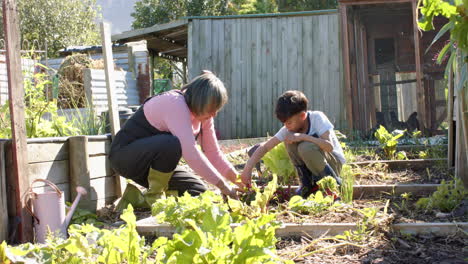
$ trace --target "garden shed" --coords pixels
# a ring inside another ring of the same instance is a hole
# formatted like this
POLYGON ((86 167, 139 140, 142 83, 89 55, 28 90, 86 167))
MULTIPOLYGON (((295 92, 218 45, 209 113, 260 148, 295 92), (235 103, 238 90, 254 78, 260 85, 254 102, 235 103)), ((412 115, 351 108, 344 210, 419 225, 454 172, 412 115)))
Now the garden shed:
POLYGON ((216 118, 216 127, 222 139, 256 137, 274 134, 281 125, 273 116, 275 100, 284 91, 293 89, 302 90, 308 96, 312 109, 324 111, 334 124, 339 128, 343 128, 345 124, 345 103, 341 62, 339 34, 339 19, 337 10, 323 10, 293 13, 209 17, 190 17, 167 24, 126 32, 112 37, 112 41, 125 42, 147 40, 148 49, 153 56, 159 56, 187 63, 189 79, 195 76, 205 69, 214 72, 224 81, 229 93, 229 102, 216 118))
POLYGON ((432 41, 438 31, 446 21, 442 18, 435 19, 434 24, 436 30, 422 33, 418 28, 416 21, 419 15, 416 10, 417 0, 340 0, 339 5, 342 29, 342 42, 346 96, 350 99, 347 103, 347 121, 350 128, 362 131, 368 131, 377 125, 383 124, 387 127, 412 130, 417 128, 415 120, 420 124, 419 128, 429 134, 436 133, 441 123, 447 119, 447 102, 445 97, 446 83, 444 79, 444 72, 446 61, 440 66, 435 61, 439 52, 448 40, 448 33, 431 46, 432 41))

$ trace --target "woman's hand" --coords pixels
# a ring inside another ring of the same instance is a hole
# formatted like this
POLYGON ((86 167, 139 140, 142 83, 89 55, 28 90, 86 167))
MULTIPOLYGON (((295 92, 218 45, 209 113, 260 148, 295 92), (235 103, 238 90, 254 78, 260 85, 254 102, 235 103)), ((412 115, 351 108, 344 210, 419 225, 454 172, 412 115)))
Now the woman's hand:
POLYGON ((221 186, 218 186, 218 187, 221 191, 221 193, 233 199, 237 199, 239 198, 237 193, 238 191, 238 187, 234 187, 230 185, 223 182, 222 182, 221 186))
POLYGON ((245 187, 250 187, 251 185, 251 172, 252 174, 251 170, 245 169, 244 170, 241 175, 241 177, 240 177, 242 182, 245 187))

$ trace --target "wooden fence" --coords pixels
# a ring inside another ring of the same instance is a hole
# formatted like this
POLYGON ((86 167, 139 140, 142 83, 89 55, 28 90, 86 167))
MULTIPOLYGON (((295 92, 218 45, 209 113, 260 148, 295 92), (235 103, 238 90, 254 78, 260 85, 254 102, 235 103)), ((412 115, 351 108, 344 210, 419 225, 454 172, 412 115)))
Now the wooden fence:
POLYGON ((189 75, 191 79, 205 69, 213 71, 225 84, 229 94, 229 101, 216 119, 216 126, 222 139, 253 137, 260 137, 274 134, 282 124, 274 118, 274 107, 277 97, 286 90, 302 90, 309 99, 311 109, 323 111, 338 128, 345 124, 343 85, 338 13, 334 12, 296 16, 284 16, 207 19, 192 19, 189 28, 188 51, 189 75))
MULTIPOLYGON (((28 139, 28 160, 29 182, 38 179, 46 179, 54 183, 64 192, 66 201, 72 201, 76 195, 76 185, 84 186, 88 192, 88 196, 80 201, 80 207, 94 211, 117 199, 115 184, 115 176, 110 167, 107 157, 111 142, 109 136, 78 136, 66 138, 48 138, 28 139)), ((8 197, 14 197, 15 188, 11 178, 11 140, 2 140, 0 144, 0 189, 0 224, 0 241, 6 239, 7 226, 8 220, 7 213, 12 214, 15 210, 15 201, 8 200, 8 197), (8 211, 6 209, 8 203, 8 211)), ((44 184, 38 183, 34 185, 33 191, 41 192, 47 188, 44 184)))

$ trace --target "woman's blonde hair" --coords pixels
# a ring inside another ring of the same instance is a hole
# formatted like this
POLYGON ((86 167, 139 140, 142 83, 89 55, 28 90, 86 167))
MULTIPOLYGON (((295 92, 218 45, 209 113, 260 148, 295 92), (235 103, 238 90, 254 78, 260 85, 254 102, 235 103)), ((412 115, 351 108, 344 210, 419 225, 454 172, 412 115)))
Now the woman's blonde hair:
POLYGON ((187 104, 191 112, 197 115, 201 115, 207 113, 211 111, 217 111, 223 107, 228 101, 228 97, 226 89, 224 85, 220 79, 211 72, 204 70, 201 75, 197 76, 189 83, 183 86, 181 90, 185 92, 184 96, 187 104))

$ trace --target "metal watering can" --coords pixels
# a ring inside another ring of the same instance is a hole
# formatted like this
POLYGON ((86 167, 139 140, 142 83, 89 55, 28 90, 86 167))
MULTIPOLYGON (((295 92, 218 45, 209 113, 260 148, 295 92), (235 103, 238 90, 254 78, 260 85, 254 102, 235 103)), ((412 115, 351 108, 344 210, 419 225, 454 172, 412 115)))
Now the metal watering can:
POLYGON ((44 243, 48 232, 51 232, 64 238, 68 238, 67 229, 74 212, 82 196, 86 195, 87 191, 83 187, 79 186, 76 188, 77 196, 71 206, 67 215, 65 217, 65 201, 63 193, 57 186, 48 180, 37 179, 32 182, 26 196, 27 210, 30 212, 34 219, 35 238, 37 243, 44 243), (42 193, 35 193, 32 189, 35 182, 41 182, 45 183, 53 189, 53 191, 45 191, 42 193), (33 211, 29 206, 28 200, 31 200, 33 211))

